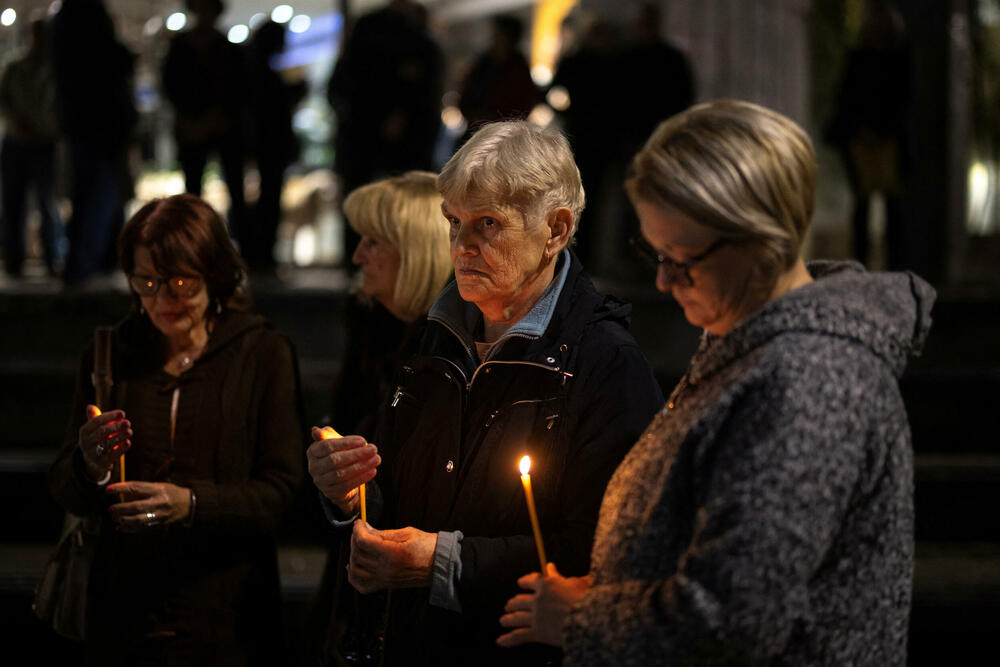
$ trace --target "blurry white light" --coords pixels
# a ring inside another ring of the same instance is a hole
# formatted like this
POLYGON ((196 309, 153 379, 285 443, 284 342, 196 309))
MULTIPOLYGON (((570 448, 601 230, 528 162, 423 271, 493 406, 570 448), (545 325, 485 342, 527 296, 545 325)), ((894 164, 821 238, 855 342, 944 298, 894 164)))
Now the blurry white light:
POLYGON ((15 10, 11 8, 6 8, 0 15, 0 23, 4 26, 10 26, 14 24, 17 18, 17 14, 15 10))
POLYGON ((316 236, 315 229, 310 225, 303 225, 296 230, 294 234, 292 251, 293 261, 297 266, 308 266, 314 262, 316 255, 316 236))
POLYGON ((303 107, 294 113, 292 120, 293 127, 303 133, 308 134, 317 130, 323 119, 316 109, 308 107, 303 107))
POLYGON ((534 107, 528 117, 529 122, 541 127, 546 127, 552 122, 554 115, 552 108, 547 105, 539 104, 534 107))
POLYGON ((304 15, 297 15, 292 18, 289 24, 289 30, 294 33, 303 33, 307 31, 311 24, 310 16, 302 14, 304 15))
POLYGON ((252 15, 249 20, 248 24, 251 30, 255 29, 265 22, 268 18, 267 15, 261 12, 259 12, 252 15))
POLYGON ((279 5, 274 8, 271 13, 271 19, 277 23, 286 23, 292 18, 294 11, 292 7, 286 4, 279 5))
POLYGON ((187 19, 186 14, 182 12, 176 12, 168 16, 165 24, 168 30, 175 31, 179 31, 185 27, 187 19))
POLYGON ((158 16, 152 16, 144 25, 143 32, 145 36, 153 36, 158 32, 163 25, 163 19, 158 16))
POLYGON ((443 109, 441 115, 442 122, 449 130, 457 130, 464 124, 465 120, 460 110, 454 106, 450 106, 443 109))
POLYGON ((231 27, 227 34, 227 38, 231 43, 238 44, 243 42, 249 37, 249 28, 243 24, 238 24, 231 27))
POLYGON ((539 86, 547 86, 551 81, 553 77, 552 69, 544 65, 536 65, 531 70, 531 77, 535 84, 539 86))
POLYGON ((53 16, 59 12, 62 6, 61 0, 53 0, 48 8, 48 12, 49 16, 53 16))
POLYGON ((549 90, 546 96, 546 99, 549 105, 554 109, 558 111, 565 111, 571 104, 570 96, 566 88, 560 86, 556 86, 549 90))
POLYGON ((980 162, 976 162, 970 167, 967 178, 969 220, 972 231, 981 233, 986 230, 986 224, 989 217, 988 212, 991 192, 990 183, 990 171, 987 165, 980 162))

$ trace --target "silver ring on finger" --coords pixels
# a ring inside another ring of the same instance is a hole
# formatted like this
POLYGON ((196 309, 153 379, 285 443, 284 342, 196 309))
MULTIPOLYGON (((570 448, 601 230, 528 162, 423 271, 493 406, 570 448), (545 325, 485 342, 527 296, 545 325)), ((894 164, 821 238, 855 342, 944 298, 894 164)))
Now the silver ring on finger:
POLYGON ((145 516, 146 516, 146 521, 147 525, 151 526, 155 526, 159 523, 154 512, 147 512, 145 516))

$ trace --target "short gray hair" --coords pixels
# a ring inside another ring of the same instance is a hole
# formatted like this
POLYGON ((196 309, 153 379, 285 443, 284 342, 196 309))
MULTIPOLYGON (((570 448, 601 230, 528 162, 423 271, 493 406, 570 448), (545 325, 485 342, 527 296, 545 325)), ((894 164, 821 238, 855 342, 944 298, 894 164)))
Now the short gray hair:
POLYGON ((812 142, 804 131, 790 119, 776 112, 744 101, 720 100, 695 106, 661 123, 634 159, 626 183, 626 189, 634 205, 638 200, 672 206, 701 224, 716 230, 725 238, 750 245, 759 253, 761 281, 771 284, 798 259, 805 233, 813 212, 817 166, 812 142))
POLYGON ((569 209, 574 217, 573 234, 585 204, 585 196, 578 168, 567 140, 558 130, 541 128, 525 121, 506 121, 488 124, 479 129, 455 154, 444 167, 438 177, 437 186, 445 200, 512 207, 519 211, 527 221, 561 207, 569 209))

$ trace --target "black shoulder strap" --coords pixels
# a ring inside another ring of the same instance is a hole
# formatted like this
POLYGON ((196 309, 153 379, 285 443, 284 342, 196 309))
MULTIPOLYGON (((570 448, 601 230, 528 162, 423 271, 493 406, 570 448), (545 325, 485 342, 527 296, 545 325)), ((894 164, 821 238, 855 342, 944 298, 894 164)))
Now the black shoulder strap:
POLYGON ((92 375, 92 383, 95 389, 96 403, 101 410, 111 409, 111 393, 113 385, 112 364, 112 326, 96 326, 94 333, 94 369, 92 375))

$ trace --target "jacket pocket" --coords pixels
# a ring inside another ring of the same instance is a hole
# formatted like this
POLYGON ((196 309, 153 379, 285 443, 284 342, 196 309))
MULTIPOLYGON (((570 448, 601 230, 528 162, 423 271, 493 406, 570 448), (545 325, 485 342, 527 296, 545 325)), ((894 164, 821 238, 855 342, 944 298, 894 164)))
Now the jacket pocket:
POLYGON ((555 494, 564 460, 560 452, 560 435, 564 401, 559 397, 543 399, 519 400, 502 407, 488 415, 483 426, 487 431, 481 450, 489 459, 475 464, 465 487, 475 488, 495 499, 500 524, 518 525, 528 520, 519 468, 520 459, 527 454, 531 460, 530 476, 534 495, 539 514, 544 515, 555 494))

